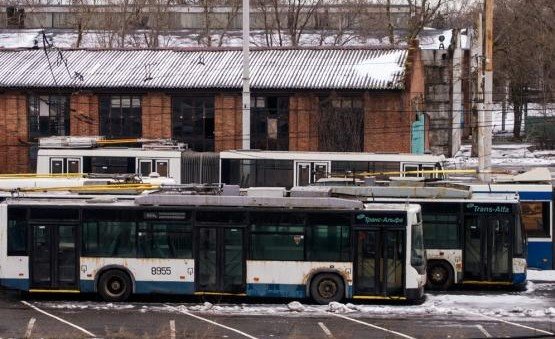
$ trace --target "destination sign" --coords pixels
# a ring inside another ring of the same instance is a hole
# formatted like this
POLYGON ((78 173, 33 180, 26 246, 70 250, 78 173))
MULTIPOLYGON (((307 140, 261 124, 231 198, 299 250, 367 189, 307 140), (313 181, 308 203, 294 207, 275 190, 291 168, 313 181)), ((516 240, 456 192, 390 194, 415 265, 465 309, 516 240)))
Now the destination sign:
POLYGON ((147 211, 149 212, 144 212, 144 219, 149 220, 186 220, 188 216, 186 212, 161 211, 157 212, 158 211, 147 211))
POLYGON ((360 213, 356 215, 356 219, 357 223, 362 223, 366 225, 382 225, 403 226, 406 224, 404 215, 391 215, 369 214, 360 213))
POLYGON ((484 204, 470 203, 466 203, 465 206, 465 212, 469 213, 488 214, 498 213, 503 214, 507 214, 511 213, 511 206, 508 204, 484 204))

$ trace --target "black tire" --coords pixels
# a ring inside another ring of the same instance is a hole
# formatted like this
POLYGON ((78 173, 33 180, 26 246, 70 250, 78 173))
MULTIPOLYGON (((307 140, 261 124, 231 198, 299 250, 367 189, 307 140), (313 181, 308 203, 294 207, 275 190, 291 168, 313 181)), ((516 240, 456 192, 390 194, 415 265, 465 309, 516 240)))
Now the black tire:
POLYGON ((344 299, 345 291, 345 286, 342 278, 336 274, 330 273, 323 273, 317 275, 312 279, 310 287, 310 293, 312 298, 316 303, 321 304, 328 304, 331 302, 338 302, 344 299))
POLYGON ((109 270, 101 275, 98 285, 98 292, 104 301, 124 301, 128 299, 131 294, 132 290, 132 285, 131 280, 128 274, 120 270, 109 270))
POLYGON ((446 290, 450 288, 453 284, 453 271, 449 264, 445 262, 441 261, 429 261, 427 267, 427 283, 426 287, 431 290, 446 290))

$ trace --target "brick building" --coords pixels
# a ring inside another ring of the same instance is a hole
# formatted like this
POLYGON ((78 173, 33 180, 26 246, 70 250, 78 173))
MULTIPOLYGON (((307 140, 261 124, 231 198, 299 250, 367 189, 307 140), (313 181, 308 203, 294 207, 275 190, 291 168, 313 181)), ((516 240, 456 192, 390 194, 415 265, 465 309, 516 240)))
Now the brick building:
MULTIPOLYGON (((55 135, 93 136, 101 135, 111 138, 170 138, 183 142, 196 151, 218 151, 241 148, 242 135, 241 84, 242 65, 240 49, 188 49, 176 50, 0 50, 0 145, 0 173, 32 172, 37 138, 55 135)), ((293 48, 253 49, 251 53, 251 148, 274 150, 323 151, 410 152, 416 142, 423 143, 427 149, 427 128, 415 128, 416 113, 423 101, 423 69, 418 48, 384 49, 351 47, 347 48, 293 48)))

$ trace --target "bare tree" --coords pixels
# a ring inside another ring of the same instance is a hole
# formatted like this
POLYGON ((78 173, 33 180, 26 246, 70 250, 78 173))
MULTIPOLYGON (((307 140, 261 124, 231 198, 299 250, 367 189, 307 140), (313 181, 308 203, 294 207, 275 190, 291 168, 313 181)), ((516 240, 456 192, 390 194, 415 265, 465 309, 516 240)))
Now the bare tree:
POLYGON ((283 46, 289 44, 293 46, 298 46, 302 36, 313 21, 315 12, 322 6, 323 0, 258 0, 256 9, 262 13, 264 24, 264 30, 267 46, 283 46))
POLYGON ((494 18, 494 80, 496 84, 509 84, 510 99, 513 105, 514 115, 514 138, 521 139, 521 127, 527 105, 531 100, 539 101, 538 94, 542 96, 545 103, 553 89, 554 66, 552 61, 555 56, 555 47, 553 43, 555 35, 555 25, 552 19, 555 14, 555 2, 548 0, 537 0, 533 1, 519 0, 498 0, 496 4, 494 18))
POLYGON ((202 27, 197 37, 197 43, 209 47, 215 45, 221 47, 224 43, 226 38, 234 27, 237 21, 242 4, 241 0, 228 0, 223 3, 218 0, 200 0, 199 3, 202 9, 202 27))

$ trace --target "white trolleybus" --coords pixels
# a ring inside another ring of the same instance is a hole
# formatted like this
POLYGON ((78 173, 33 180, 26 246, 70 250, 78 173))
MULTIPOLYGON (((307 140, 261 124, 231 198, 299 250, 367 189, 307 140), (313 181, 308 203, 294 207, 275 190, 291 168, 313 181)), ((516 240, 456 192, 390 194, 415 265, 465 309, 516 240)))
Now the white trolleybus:
POLYGON ((313 184, 324 178, 332 176, 345 176, 350 177, 358 173, 383 173, 387 176, 420 177, 443 179, 445 156, 391 153, 334 152, 300 152, 245 150, 220 151, 220 183, 245 187, 284 187, 288 188, 313 184))
POLYGON ((45 174, 104 173, 109 174, 135 174, 141 177, 148 177, 153 173, 162 178, 171 178, 182 184, 212 184, 219 183, 231 185, 239 185, 244 188, 253 187, 283 187, 306 186, 333 175, 351 176, 355 173, 385 173, 404 176, 443 178, 445 156, 389 153, 347 152, 295 152, 279 151, 239 150, 219 152, 194 152, 186 149, 183 145, 173 144, 169 141, 137 140, 143 147, 132 144, 125 146, 97 137, 52 137, 41 139, 37 155, 37 174, 45 174))
POLYGON ((472 184, 472 188, 474 192, 483 192, 495 194, 506 194, 511 192, 515 192, 519 194, 522 213, 522 219, 525 231, 528 238, 528 253, 527 260, 528 266, 544 270, 550 270, 555 269, 555 224, 554 220, 555 208, 554 202, 555 198, 555 189, 552 183, 550 171, 546 168, 537 168, 524 173, 512 176, 499 176, 494 184, 472 184))
POLYGON ((504 285, 522 288, 526 282, 526 266, 527 243, 521 219, 521 211, 517 194, 502 194, 474 193, 470 190, 442 187, 392 187, 371 186, 367 187, 322 187, 323 190, 330 190, 333 196, 355 196, 364 202, 391 203, 408 202, 421 205, 423 218, 424 238, 427 260, 427 288, 443 290, 455 284, 494 285, 504 285))
POLYGON ((244 196, 151 194, 144 196, 115 199, 103 197, 27 198, 10 198, 0 204, 0 282, 4 287, 33 292, 82 292, 97 293, 106 301, 121 301, 133 294, 165 293, 174 294, 209 294, 265 297, 310 298, 319 303, 350 299, 370 299, 389 298, 405 300, 416 300, 422 298, 426 277, 420 206, 405 204, 378 204, 364 205, 361 201, 335 198, 267 198, 244 196))

